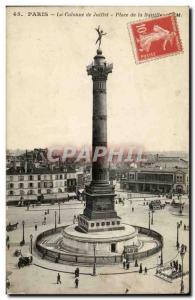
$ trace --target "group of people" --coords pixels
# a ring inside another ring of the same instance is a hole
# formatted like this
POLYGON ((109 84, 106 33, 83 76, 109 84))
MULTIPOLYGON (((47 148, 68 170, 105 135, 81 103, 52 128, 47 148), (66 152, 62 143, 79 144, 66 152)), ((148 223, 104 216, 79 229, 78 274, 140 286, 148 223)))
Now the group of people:
MULTIPOLYGON (((76 268, 74 274, 75 272, 75 288, 78 288, 79 284, 79 275, 80 271, 78 267, 76 268)), ((57 284, 61 284, 62 282, 61 281, 61 277, 59 272, 57 275, 57 284)))
MULTIPOLYGON (((123 263, 123 269, 128 270, 129 270, 130 266, 130 261, 124 257, 123 260, 122 265, 123 263)), ((142 263, 140 263, 139 268, 139 273, 143 273, 143 270, 142 263)), ((135 263, 135 267, 138 267, 138 263, 136 258, 135 263)), ((147 274, 147 267, 145 267, 144 270, 144 274, 147 274)))
POLYGON ((123 258, 123 269, 129 270, 130 266, 130 264, 129 260, 128 260, 125 258, 123 258))
POLYGON ((180 272, 178 273, 182 272, 182 268, 181 264, 178 263, 178 260, 174 260, 170 262, 170 266, 172 270, 172 272, 180 272))
POLYGON ((47 221, 46 215, 49 214, 49 209, 45 210, 44 214, 44 218, 42 224, 42 225, 46 225, 46 221, 47 221))
MULTIPOLYGON (((140 275, 142 272, 143 274, 143 270, 142 263, 140 263, 139 270, 140 275)), ((144 274, 147 275, 147 271, 148 271, 147 267, 145 267, 144 270, 144 274)))

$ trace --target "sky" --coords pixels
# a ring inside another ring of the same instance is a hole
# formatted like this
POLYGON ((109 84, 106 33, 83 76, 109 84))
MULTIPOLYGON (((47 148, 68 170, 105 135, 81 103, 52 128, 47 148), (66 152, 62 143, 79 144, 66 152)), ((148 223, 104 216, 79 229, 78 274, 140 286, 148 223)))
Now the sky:
POLYGON ((92 82, 91 77, 87 75, 86 66, 91 63, 96 52, 97 47, 95 43, 97 36, 94 28, 100 25, 107 33, 102 43, 102 49, 107 61, 113 63, 113 73, 108 75, 107 88, 108 132, 108 143, 118 145, 135 145, 143 147, 147 151, 188 151, 189 121, 188 117, 189 103, 188 50, 188 13, 187 8, 174 8, 175 12, 181 12, 181 17, 177 19, 184 51, 180 54, 150 61, 140 64, 136 64, 126 23, 138 21, 138 12, 146 13, 172 12, 173 8, 121 7, 109 8, 93 7, 89 8, 73 7, 18 8, 8 7, 7 13, 7 149, 30 149, 40 147, 50 147, 58 145, 90 145, 92 138, 92 82), (68 16, 66 13, 84 13, 85 16, 78 17, 68 16), (33 12, 46 13, 50 16, 32 16, 33 12), (15 11, 20 12, 20 16, 14 16, 15 11), (128 17, 122 16, 118 13, 127 13, 128 17), (91 17, 86 17, 87 12, 91 13, 91 17), (57 12, 64 16, 56 16, 57 12), (129 17, 133 13, 135 17, 129 17))

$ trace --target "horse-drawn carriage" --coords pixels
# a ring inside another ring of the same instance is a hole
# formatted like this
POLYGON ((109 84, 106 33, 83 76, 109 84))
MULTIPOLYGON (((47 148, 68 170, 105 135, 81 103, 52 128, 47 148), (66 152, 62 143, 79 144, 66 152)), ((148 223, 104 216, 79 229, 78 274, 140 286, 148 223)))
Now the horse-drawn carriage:
POLYGON ((11 231, 16 230, 18 225, 18 222, 14 224, 9 223, 6 227, 6 231, 8 232, 11 231))
POLYGON ((21 267, 27 266, 31 264, 32 264, 32 259, 33 261, 32 256, 27 257, 29 256, 21 256, 20 258, 19 256, 18 266, 19 270, 21 267))

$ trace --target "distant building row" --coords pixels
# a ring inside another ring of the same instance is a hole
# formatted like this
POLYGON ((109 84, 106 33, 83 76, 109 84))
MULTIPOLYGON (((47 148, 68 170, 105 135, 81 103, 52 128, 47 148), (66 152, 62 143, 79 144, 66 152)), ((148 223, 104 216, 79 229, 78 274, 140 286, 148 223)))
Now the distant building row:
POLYGON ((117 173, 117 177, 120 177, 120 187, 123 189, 128 190, 132 192, 138 192, 159 193, 173 193, 171 192, 180 193, 189 193, 189 174, 188 169, 170 168, 171 169, 166 168, 162 169, 154 168, 142 168, 144 169, 124 170, 117 173))

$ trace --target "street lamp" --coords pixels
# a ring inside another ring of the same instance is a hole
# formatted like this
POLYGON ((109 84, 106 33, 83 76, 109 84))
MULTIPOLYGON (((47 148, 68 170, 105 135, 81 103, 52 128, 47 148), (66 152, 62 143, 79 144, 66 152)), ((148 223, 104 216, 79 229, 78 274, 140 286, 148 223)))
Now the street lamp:
POLYGON ((163 266, 163 243, 161 246, 161 256, 160 265, 163 266))
POLYGON ((24 245, 25 244, 24 231, 24 227, 25 223, 23 219, 22 223, 23 229, 22 241, 21 244, 24 245))
POLYGON ((179 247, 179 232, 180 224, 181 223, 177 222, 177 239, 176 244, 177 250, 179 247))
POLYGON ((150 215, 151 217, 150 213, 150 209, 148 213, 149 217, 149 221, 148 226, 149 224, 149 231, 150 229, 150 215))
POLYGON ((186 254, 185 246, 182 244, 180 252, 180 254, 182 262, 182 269, 181 280, 181 284, 180 293, 182 293, 183 295, 184 291, 184 287, 183 276, 183 263, 185 252, 186 254))
POLYGON ((93 270, 93 276, 96 276, 96 243, 93 244, 94 252, 94 257, 93 270))
POLYGON ((57 212, 55 210, 55 232, 57 227, 56 218, 57 212))
POLYGON ((59 213, 58 224, 61 224, 60 211, 60 200, 58 204, 59 206, 59 213))
POLYGON ((32 255, 32 245, 33 235, 31 233, 30 238, 30 252, 32 255))
POLYGON ((151 210, 152 216, 151 221, 151 225, 153 225, 153 218, 154 210, 153 209, 151 210))

